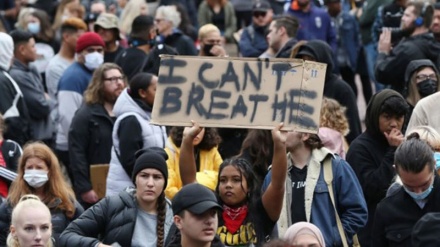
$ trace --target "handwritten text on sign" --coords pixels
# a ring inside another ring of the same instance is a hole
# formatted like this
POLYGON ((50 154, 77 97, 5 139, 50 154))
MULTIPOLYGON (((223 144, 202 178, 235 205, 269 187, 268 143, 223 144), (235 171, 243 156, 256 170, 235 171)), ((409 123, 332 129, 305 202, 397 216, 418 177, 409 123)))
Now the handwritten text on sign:
POLYGON ((188 125, 191 120, 197 120, 202 126, 213 127, 228 127, 261 128, 265 129, 272 128, 276 123, 285 122, 285 129, 294 129, 307 132, 316 132, 318 127, 323 88, 326 68, 325 64, 295 60, 276 59, 268 61, 246 59, 170 56, 162 57, 159 75, 159 81, 154 102, 152 123, 166 125, 188 125))

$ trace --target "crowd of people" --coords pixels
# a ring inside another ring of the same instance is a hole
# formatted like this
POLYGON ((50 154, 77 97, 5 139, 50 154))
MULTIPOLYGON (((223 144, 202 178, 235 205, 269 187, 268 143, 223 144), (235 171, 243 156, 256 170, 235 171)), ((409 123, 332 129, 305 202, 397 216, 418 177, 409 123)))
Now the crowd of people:
POLYGON ((244 246, 323 247, 439 246, 440 240, 435 234, 440 224, 440 109, 437 105, 440 99, 440 3, 431 0, 102 0, 1 0, 0 8, 0 246, 124 246, 171 247, 244 246), (327 64, 318 133, 284 131, 283 123, 277 123, 272 130, 202 127, 196 120, 173 127, 151 124, 156 90, 159 83, 160 55, 185 55, 185 56, 301 59, 327 64), (97 177, 106 182, 104 188, 95 185, 97 177), (361 94, 367 105, 365 109, 358 105, 361 94))

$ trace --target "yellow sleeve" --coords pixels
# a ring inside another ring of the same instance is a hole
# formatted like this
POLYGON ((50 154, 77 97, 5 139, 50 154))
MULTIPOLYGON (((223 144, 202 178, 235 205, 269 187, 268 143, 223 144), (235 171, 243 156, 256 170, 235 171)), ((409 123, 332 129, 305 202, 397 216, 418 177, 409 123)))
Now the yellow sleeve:
POLYGON ((166 153, 167 151, 168 157, 167 163, 168 171, 168 182, 167 187, 165 190, 165 194, 167 198, 171 200, 180 189, 182 187, 182 183, 180 179, 179 164, 178 158, 173 151, 167 148, 165 148, 166 153))

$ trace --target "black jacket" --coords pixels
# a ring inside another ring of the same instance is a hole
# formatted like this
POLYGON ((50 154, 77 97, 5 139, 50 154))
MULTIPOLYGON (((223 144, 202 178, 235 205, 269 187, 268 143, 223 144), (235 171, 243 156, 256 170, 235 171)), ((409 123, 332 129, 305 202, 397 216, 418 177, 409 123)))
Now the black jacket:
POLYGON ((338 101, 343 106, 347 108, 346 115, 348 120, 350 131, 346 138, 349 143, 351 143, 362 132, 361 127, 357 105, 356 97, 352 89, 346 82, 339 78, 332 72, 334 67, 333 58, 333 51, 327 43, 319 40, 313 40, 308 42, 299 49, 299 52, 304 51, 311 53, 317 62, 326 63, 327 65, 326 75, 324 87, 324 96, 338 101))
POLYGON ((169 36, 165 37, 163 43, 176 49, 179 55, 189 55, 193 56, 197 55, 197 51, 194 45, 194 43, 192 39, 188 36, 184 34, 181 31, 177 30, 170 34, 169 36))
MULTIPOLYGON (((60 246, 71 246, 75 247, 84 246, 95 246, 100 242, 109 245, 117 243, 121 246, 131 246, 132 239, 137 217, 137 213, 138 209, 134 189, 128 189, 115 196, 106 197, 87 210, 76 220, 72 222, 60 236, 60 246)), ((167 210, 172 210, 169 202, 167 200, 167 210)), ((170 222, 165 224, 171 225, 172 216, 170 216, 170 222)))
POLYGON ((90 179, 90 165, 95 164, 109 164, 111 159, 112 137, 112 130, 115 119, 110 117, 102 104, 83 104, 77 111, 73 117, 69 132, 69 154, 72 173, 74 180, 74 189, 77 194, 79 194, 90 191, 92 187, 90 179))
POLYGON ((3 114, 3 117, 8 128, 4 134, 4 138, 13 140, 17 142, 21 145, 24 145, 31 137, 29 118, 28 111, 22 95, 18 92, 19 88, 18 84, 11 81, 12 78, 7 72, 0 68, 0 113, 3 114), (13 82, 16 86, 15 89, 13 82))
POLYGON ((290 58, 292 49, 296 44, 298 41, 297 42, 296 38, 291 38, 293 39, 288 40, 286 44, 279 50, 275 56, 277 58, 290 58))
POLYGON ((400 94, 392 90, 387 89, 378 94, 374 95, 367 106, 366 119, 366 131, 363 133, 352 142, 346 156, 347 162, 351 165, 357 176, 361 185, 367 203, 368 211, 368 221, 366 226, 359 231, 358 235, 361 245, 368 247, 371 240, 371 234, 373 219, 377 204, 385 197, 386 192, 392 181, 395 175, 395 171, 393 167, 394 161, 394 155, 396 148, 389 145, 387 140, 379 128, 379 121, 380 109, 384 101, 390 97, 399 97, 404 100, 400 94))
MULTIPOLYGON (((65 212, 57 208, 61 201, 60 199, 55 199, 53 202, 46 206, 50 209, 51 215, 52 231, 52 235, 54 243, 54 246, 60 246, 58 241, 61 234, 71 222, 80 216, 84 211, 81 205, 75 200, 75 212, 74 216, 70 219, 65 215, 65 212)), ((10 203, 6 199, 0 206, 0 246, 2 247, 6 246, 6 241, 10 226, 11 222, 11 217, 13 209, 10 203)))
POLYGON ((403 187, 384 199, 378 204, 374 220, 373 234, 372 236, 373 242, 372 246, 377 247, 395 247, 412 247, 411 234, 416 223, 424 214, 431 212, 440 212, 440 178, 436 175, 434 182, 434 187, 427 200, 426 204, 422 210, 407 192, 406 193, 403 187))
POLYGON ((406 38, 400 42, 397 46, 393 48, 389 55, 382 53, 378 55, 375 66, 375 76, 377 81, 384 84, 389 85, 395 90, 402 94, 404 86, 405 79, 404 77, 406 68, 411 61, 421 59, 429 59, 438 67, 440 64, 439 58, 440 50, 440 43, 435 40, 433 34, 428 33, 418 35, 406 38))

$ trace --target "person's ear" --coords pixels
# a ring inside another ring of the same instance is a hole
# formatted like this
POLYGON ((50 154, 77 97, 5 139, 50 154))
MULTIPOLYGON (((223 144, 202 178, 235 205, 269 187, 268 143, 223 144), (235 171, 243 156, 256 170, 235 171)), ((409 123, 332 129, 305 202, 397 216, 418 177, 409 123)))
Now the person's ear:
POLYGON ((304 142, 310 138, 310 134, 308 133, 302 133, 301 138, 302 141, 304 142))
POLYGON ((16 235, 16 231, 15 226, 11 225, 10 228, 10 232, 11 234, 15 239, 16 235))
POLYGON ((147 93, 146 90, 143 89, 139 89, 138 92, 139 96, 143 99, 147 97, 147 93))
POLYGON ((176 215, 173 217, 174 223, 179 230, 181 230, 183 228, 182 223, 182 218, 178 215, 176 215))

